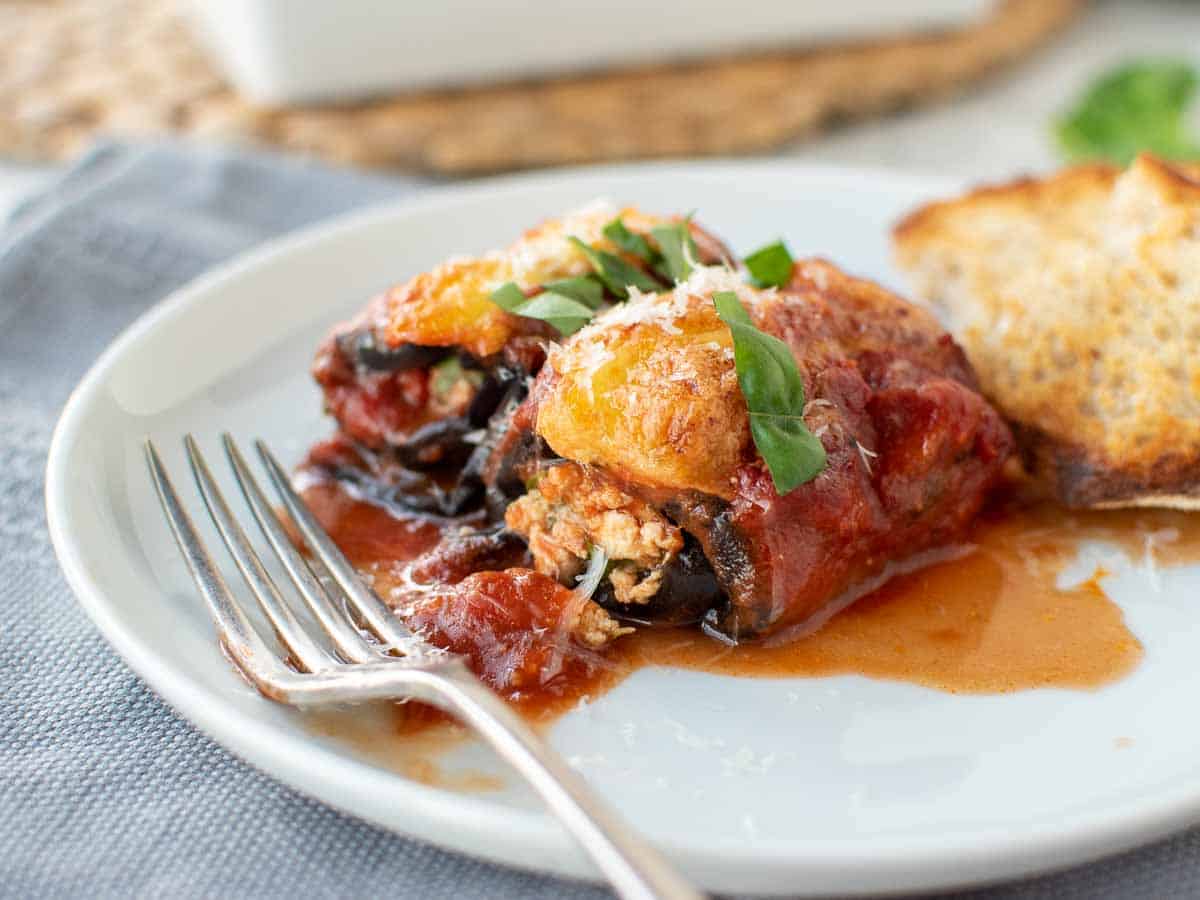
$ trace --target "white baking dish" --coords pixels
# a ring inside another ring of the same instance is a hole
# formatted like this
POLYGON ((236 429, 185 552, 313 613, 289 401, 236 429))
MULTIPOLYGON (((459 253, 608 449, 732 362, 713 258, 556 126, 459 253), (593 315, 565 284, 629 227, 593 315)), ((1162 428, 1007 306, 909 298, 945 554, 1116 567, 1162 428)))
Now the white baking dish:
POLYGON ((381 92, 506 80, 562 72, 576 72, 619 64, 692 58, 705 54, 871 38, 899 32, 959 26, 982 16, 995 0, 743 0, 735 4, 717 0, 603 0, 431 0, 184 0, 185 8, 226 75, 245 96, 265 104, 348 99, 381 92))

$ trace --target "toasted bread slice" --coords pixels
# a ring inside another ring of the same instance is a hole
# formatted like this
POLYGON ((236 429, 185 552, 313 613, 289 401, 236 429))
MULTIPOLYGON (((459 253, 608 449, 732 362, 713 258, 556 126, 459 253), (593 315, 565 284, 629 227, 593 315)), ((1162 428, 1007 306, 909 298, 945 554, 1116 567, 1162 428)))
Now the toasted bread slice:
POLYGON ((932 204, 912 213, 894 229, 898 263, 911 274, 917 293, 933 304, 966 351, 984 391, 1013 425, 1029 468, 1064 502, 1073 506, 1165 506, 1200 510, 1200 167, 1177 165, 1142 155, 1124 172, 1103 165, 1069 169, 1049 178, 980 189, 954 200, 932 204))

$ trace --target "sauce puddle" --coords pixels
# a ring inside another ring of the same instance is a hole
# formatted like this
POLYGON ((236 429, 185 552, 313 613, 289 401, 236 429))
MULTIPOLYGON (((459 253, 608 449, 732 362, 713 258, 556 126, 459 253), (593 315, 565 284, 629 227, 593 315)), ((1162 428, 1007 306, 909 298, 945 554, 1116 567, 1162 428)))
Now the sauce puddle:
MULTIPOLYGON (((1143 646, 1126 626, 1122 612, 1100 586, 1106 572, 1099 568, 1079 584, 1059 590, 1057 577, 1077 560, 1082 542, 1093 541, 1115 546, 1136 563, 1165 567, 1200 560, 1200 515, 1165 510, 1070 511, 1048 504, 1021 506, 1010 504, 991 509, 975 524, 971 552, 892 579, 836 616, 816 632, 787 644, 724 646, 694 629, 644 628, 615 642, 604 654, 614 665, 578 684, 558 685, 552 694, 526 696, 515 705, 535 725, 546 726, 585 695, 596 697, 641 666, 664 665, 741 677, 815 677, 850 674, 911 683, 954 693, 991 694, 1038 688, 1096 689, 1127 675, 1143 657, 1143 646)), ((425 783, 460 790, 492 790, 489 776, 441 772, 435 758, 460 739, 463 730, 432 712, 412 704, 389 707, 365 717, 348 710, 313 718, 313 729, 349 742, 370 758, 425 783)), ((395 561, 414 557, 437 542, 438 528, 427 521, 398 519, 380 508, 354 500, 334 485, 318 484, 305 491, 306 501, 354 564, 386 585, 395 561)))
POLYGON ((658 664, 744 677, 814 677, 850 674, 912 683, 955 693, 999 693, 1046 687, 1095 689, 1127 675, 1143 657, 1142 645, 1127 627, 1121 610, 1105 593, 1099 581, 1108 573, 1100 567, 1079 585, 1060 589, 1056 584, 1059 574, 1076 561, 1082 541, 1112 543, 1137 563, 1150 554, 1152 565, 1167 566, 1200 559, 1200 517, 1164 510, 1075 512, 1048 505, 1000 509, 984 515, 973 530, 973 552, 895 578, 837 615, 816 632, 786 645, 724 647, 696 632, 643 631, 617 647, 631 667, 658 664))

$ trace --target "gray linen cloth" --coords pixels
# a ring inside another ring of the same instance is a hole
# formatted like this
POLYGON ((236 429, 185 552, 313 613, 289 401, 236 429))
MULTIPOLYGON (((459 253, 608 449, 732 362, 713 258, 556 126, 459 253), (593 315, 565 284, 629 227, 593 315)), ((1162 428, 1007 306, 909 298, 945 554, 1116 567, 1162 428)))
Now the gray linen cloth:
MULTIPOLYGON (((402 197, 429 182, 365 176, 277 157, 175 144, 101 145, 0 233, 0 790, 0 896, 222 897, 601 898, 604 890, 499 868, 386 833, 307 799, 243 764, 177 716, 128 670, 82 613, 64 583, 48 541, 43 513, 43 472, 52 426, 72 386, 115 334, 155 301, 215 263, 287 230, 363 204, 402 197)), ((1193 832, 1104 863, 974 894, 979 897, 1055 898, 1200 896, 1200 833, 1193 832)))

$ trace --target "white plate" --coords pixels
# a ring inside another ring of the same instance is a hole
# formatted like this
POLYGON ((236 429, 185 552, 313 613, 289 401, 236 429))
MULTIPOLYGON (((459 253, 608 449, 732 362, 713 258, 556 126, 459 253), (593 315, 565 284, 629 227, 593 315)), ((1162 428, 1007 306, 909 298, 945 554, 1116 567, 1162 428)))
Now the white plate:
MULTIPOLYGON (((169 703, 241 757, 309 795, 389 828, 507 864, 587 876, 592 870, 562 831, 481 748, 471 745, 453 753, 445 765, 500 773, 508 786, 497 794, 460 795, 424 786, 369 764, 345 746, 313 736, 294 712, 261 700, 230 672, 162 520, 144 470, 141 441, 153 436, 182 477, 181 433, 194 431, 215 454, 215 436, 225 428, 244 439, 262 435, 291 461, 328 428, 307 371, 313 347, 328 326, 356 309, 374 291, 454 253, 478 251, 508 242, 530 223, 603 196, 657 210, 699 210, 702 218, 742 251, 783 235, 797 252, 830 256, 851 271, 900 285, 888 262, 888 226, 915 203, 958 187, 946 182, 765 163, 654 166, 558 173, 431 192, 419 201, 362 214, 282 241, 199 280, 144 316, 105 353, 74 394, 54 435, 46 494, 51 534, 68 579, 87 611, 122 655, 169 703)), ((803 680, 741 680, 678 670, 646 669, 554 726, 553 741, 622 812, 707 889, 803 894, 893 891, 942 887, 1060 867, 1143 842, 1197 820, 1200 809, 1200 669, 1194 662, 1200 639, 1200 568, 1149 571, 1127 564, 1105 583, 1146 647, 1146 660, 1129 678, 1098 692, 1043 691, 974 698, 856 677, 803 680)))

